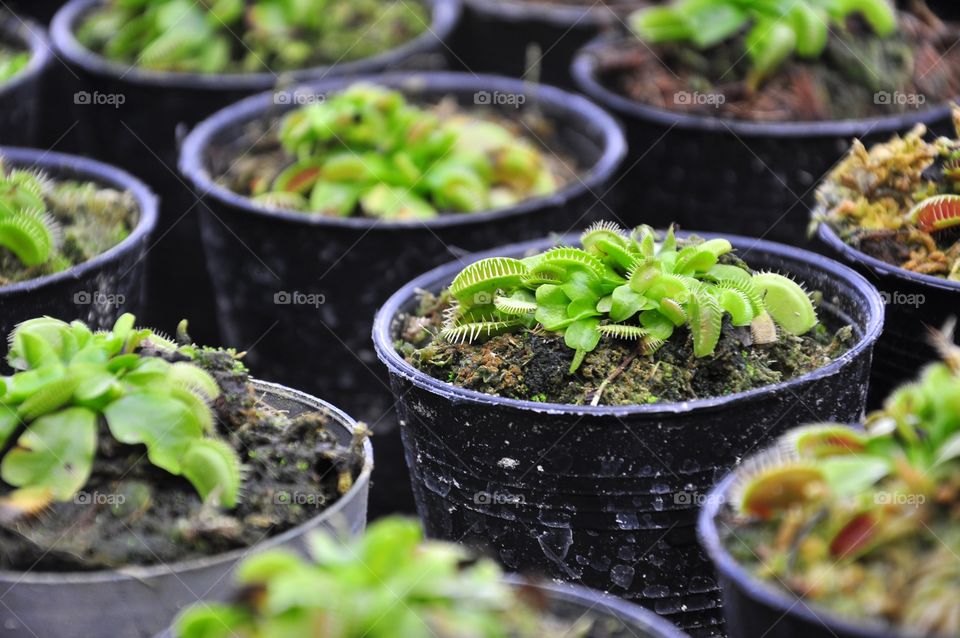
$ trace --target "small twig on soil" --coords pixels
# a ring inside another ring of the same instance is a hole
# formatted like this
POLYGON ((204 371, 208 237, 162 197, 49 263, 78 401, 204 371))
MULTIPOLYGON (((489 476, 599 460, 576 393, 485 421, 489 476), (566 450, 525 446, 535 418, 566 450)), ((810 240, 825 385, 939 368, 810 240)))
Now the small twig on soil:
POLYGON ((595 392, 590 404, 592 406, 598 406, 603 392, 609 384, 625 371, 635 358, 643 352, 643 343, 642 339, 638 344, 636 349, 627 356, 601 383, 595 392))

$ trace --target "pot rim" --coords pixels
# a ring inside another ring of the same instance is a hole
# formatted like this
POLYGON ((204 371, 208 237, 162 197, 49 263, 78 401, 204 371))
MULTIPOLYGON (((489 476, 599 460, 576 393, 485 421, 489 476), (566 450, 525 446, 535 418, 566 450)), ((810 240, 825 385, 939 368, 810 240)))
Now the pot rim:
POLYGON ((361 217, 333 217, 255 206, 249 198, 215 182, 204 165, 204 157, 216 135, 240 121, 248 121, 260 116, 276 105, 275 92, 266 92, 244 99, 213 114, 197 125, 183 141, 179 161, 179 170, 199 193, 248 214, 271 220, 310 226, 390 231, 424 227, 430 229, 473 225, 524 215, 544 208, 560 206, 578 193, 591 193, 613 177, 627 153, 627 143, 621 126, 606 112, 585 98, 558 88, 494 75, 481 75, 458 72, 396 72, 391 73, 329 78, 300 85, 281 92, 291 96, 287 104, 293 104, 292 96, 307 90, 316 93, 337 91, 357 82, 368 82, 396 88, 423 89, 454 94, 487 91, 533 95, 539 101, 552 104, 599 127, 602 146, 601 155, 589 170, 556 192, 545 196, 529 198, 513 206, 470 213, 447 213, 430 220, 390 221, 361 217))
POLYGON ((880 274, 894 277, 901 280, 915 284, 920 284, 949 292, 960 293, 960 281, 954 281, 915 272, 888 263, 866 254, 843 241, 828 222, 821 221, 817 225, 817 237, 830 248, 840 254, 851 263, 863 265, 880 274))
POLYGON ((506 20, 534 20, 547 23, 556 27, 567 28, 586 27, 595 28, 610 24, 617 20, 619 14, 632 8, 629 0, 620 0, 611 6, 602 5, 585 1, 579 5, 565 5, 552 3, 541 0, 522 1, 510 0, 463 0, 465 6, 474 11, 493 16, 506 20))
POLYGON ((460 18, 462 8, 458 0, 425 0, 431 13, 431 21, 422 33, 405 43, 372 56, 355 60, 276 73, 271 72, 206 74, 186 72, 152 71, 110 60, 86 48, 75 37, 74 28, 80 18, 95 5, 101 4, 106 0, 70 0, 54 15, 50 25, 51 39, 60 54, 68 62, 91 74, 116 78, 126 82, 163 88, 226 91, 263 91, 287 79, 302 80, 312 77, 323 78, 332 73, 350 75, 369 72, 373 68, 385 65, 399 57, 405 57, 429 51, 438 42, 442 44, 450 37, 460 18))
POLYGON ((31 292, 42 287, 72 280, 77 280, 102 267, 122 254, 134 250, 139 242, 149 237, 156 227, 158 219, 158 199, 146 184, 126 171, 109 164, 79 156, 20 147, 0 146, 0 156, 18 166, 34 166, 54 175, 58 170, 79 172, 78 178, 132 193, 139 207, 137 223, 128 236, 112 247, 86 261, 62 271, 18 282, 0 287, 0 298, 31 292))
POLYGON ((600 35, 589 42, 575 54, 571 67, 571 74, 578 89, 593 100, 623 116, 653 123, 661 126, 705 133, 733 134, 740 137, 807 138, 854 137, 861 138, 867 135, 891 134, 908 129, 919 123, 929 124, 948 119, 952 103, 956 97, 916 112, 866 118, 813 121, 758 122, 741 119, 712 117, 679 113, 637 102, 606 87, 598 81, 596 74, 599 50, 618 40, 618 36, 600 35))
MULTIPOLYGON (((797 616, 806 622, 823 626, 834 632, 853 638, 911 638, 907 634, 879 623, 871 624, 859 624, 841 616, 830 609, 800 597, 790 595, 773 585, 754 576, 735 560, 724 547, 719 535, 716 520, 736 477, 736 468, 725 476, 709 493, 703 506, 698 515, 697 534, 700 543, 720 575, 730 579, 746 596, 787 616, 797 616)), ((765 454, 761 452, 754 457, 765 454)))
MULTIPOLYGON (((286 543, 303 534, 306 528, 312 528, 335 515, 367 488, 373 468, 373 447, 368 438, 364 443, 364 463, 360 473, 351 488, 330 506, 315 516, 279 534, 270 536, 253 545, 199 558, 145 566, 128 566, 113 570, 102 570, 87 572, 26 571, 0 570, 0 585, 16 586, 20 584, 29 585, 93 585, 106 582, 127 581, 140 582, 170 573, 181 574, 205 569, 239 560, 255 549, 260 551, 286 543)), ((337 424, 352 434, 357 429, 358 423, 343 411, 324 400, 279 384, 251 379, 254 388, 265 393, 271 393, 312 405, 327 412, 337 424)))
POLYGON ((29 49, 30 57, 27 66, 11 79, 0 86, 0 94, 10 93, 27 83, 36 80, 51 65, 53 58, 52 47, 45 28, 32 19, 21 17, 14 13, 10 13, 0 26, 0 30, 8 37, 18 40, 29 49))
POLYGON ((880 336, 884 321, 884 304, 879 292, 862 276, 848 266, 800 248, 734 235, 688 231, 678 233, 678 238, 693 234, 706 239, 720 237, 730 240, 736 249, 748 252, 759 251, 773 256, 802 261, 861 292, 868 305, 868 317, 863 333, 852 348, 826 365, 796 378, 729 395, 673 403, 620 406, 584 406, 554 403, 544 403, 502 397, 464 388, 436 379, 412 366, 401 357, 394 347, 392 326, 398 311, 414 296, 416 289, 429 289, 439 282, 447 282, 468 263, 482 258, 521 253, 531 249, 542 249, 562 241, 567 245, 578 243, 579 236, 566 235, 556 240, 549 238, 513 244, 467 256, 461 260, 448 262, 421 275, 400 288, 378 309, 374 322, 372 337, 378 357, 391 374, 401 377, 420 388, 456 403, 460 401, 506 407, 522 411, 543 414, 573 414, 583 416, 610 416, 618 418, 639 415, 674 415, 723 409, 742 401, 759 401, 773 392, 790 391, 802 384, 829 377, 870 349, 880 336))
POLYGON ((525 585, 532 586, 547 593, 550 598, 588 608, 588 613, 594 610, 622 621, 626 624, 635 624, 644 625, 643 629, 650 632, 654 638, 688 638, 688 636, 666 619, 645 608, 619 597, 594 589, 571 583, 560 583, 544 580, 529 580, 518 574, 505 574, 504 580, 512 585, 525 585))

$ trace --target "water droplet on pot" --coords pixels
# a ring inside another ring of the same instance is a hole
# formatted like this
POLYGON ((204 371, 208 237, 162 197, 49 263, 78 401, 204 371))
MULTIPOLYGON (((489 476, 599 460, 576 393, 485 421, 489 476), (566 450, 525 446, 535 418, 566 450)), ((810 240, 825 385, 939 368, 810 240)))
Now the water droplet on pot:
POLYGON ((635 571, 633 567, 621 564, 613 567, 610 572, 611 580, 614 584, 629 590, 633 582, 635 571))
MULTIPOLYGON (((647 585, 642 591, 642 596, 646 598, 664 598, 670 595, 670 591, 669 588, 663 585, 657 585, 647 585)), ((659 610, 657 613, 661 613, 659 610)))
POLYGON ((634 530, 639 529, 639 523, 636 514, 627 512, 623 512, 616 514, 615 519, 620 529, 625 530, 634 530))

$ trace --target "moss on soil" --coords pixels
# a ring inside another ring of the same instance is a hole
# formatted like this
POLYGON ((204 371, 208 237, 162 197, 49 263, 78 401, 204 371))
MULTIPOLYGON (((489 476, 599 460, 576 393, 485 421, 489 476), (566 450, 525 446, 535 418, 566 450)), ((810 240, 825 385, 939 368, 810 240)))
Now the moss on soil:
POLYGON ((733 327, 726 316, 715 356, 698 358, 693 355, 692 336, 682 327, 653 355, 640 354, 635 343, 605 338, 573 375, 567 373, 575 352, 565 345, 563 336, 538 330, 499 335, 482 342, 455 344, 432 338, 443 321, 443 310, 449 306, 449 297, 424 293, 417 313, 404 317, 397 347, 408 362, 433 377, 464 388, 515 399, 575 405, 629 405, 678 402, 732 394, 795 378, 824 366, 851 348, 855 339, 850 325, 831 332, 823 323, 801 338, 782 333, 776 344, 753 345, 750 329, 733 327))
POLYGON ((0 568, 42 571, 79 571, 165 563, 202 557, 252 545, 313 518, 348 490, 363 466, 362 433, 348 446, 341 445, 330 427, 329 416, 313 411, 292 418, 262 402, 233 352, 205 348, 200 354, 199 364, 214 376, 223 392, 213 405, 219 434, 239 450, 246 469, 240 504, 232 511, 205 505, 187 480, 169 474, 147 462, 144 447, 117 444, 102 424, 98 451, 90 480, 73 502, 58 503, 34 519, 20 522, 15 528, 0 528, 0 568))
POLYGON ((62 271, 87 261, 117 245, 127 237, 138 221, 140 213, 137 201, 133 194, 99 186, 89 182, 47 180, 44 186, 44 197, 49 213, 59 226, 59 240, 50 259, 43 264, 26 268, 13 253, 0 246, 0 286, 36 278, 62 271))

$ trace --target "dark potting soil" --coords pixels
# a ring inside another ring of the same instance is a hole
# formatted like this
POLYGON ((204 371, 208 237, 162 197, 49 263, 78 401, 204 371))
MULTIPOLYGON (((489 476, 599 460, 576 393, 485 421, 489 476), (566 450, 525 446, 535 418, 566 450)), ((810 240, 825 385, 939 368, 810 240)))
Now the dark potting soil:
MULTIPOLYGON (((210 147, 210 168, 218 183, 239 194, 250 197, 257 183, 272 183, 281 172, 295 162, 295 158, 282 147, 278 135, 281 118, 270 118, 249 123, 241 137, 227 146, 210 147)), ((573 156, 564 149, 556 147, 551 141, 557 138, 552 125, 545 117, 531 113, 522 113, 512 118, 499 117, 491 110, 479 108, 463 112, 451 97, 437 102, 431 110, 441 118, 467 117, 494 122, 506 129, 515 136, 524 138, 540 151, 547 168, 554 177, 557 190, 576 180, 579 168, 573 156)), ((318 215, 323 213, 309 212, 303 214, 318 215)), ((358 214, 363 214, 362 208, 358 207, 358 214)))
POLYGON ((942 22, 928 11, 921 14, 899 12, 899 28, 890 38, 877 38, 857 19, 851 19, 847 31, 832 29, 825 52, 816 62, 792 59, 755 91, 750 90, 745 82, 751 63, 742 38, 702 51, 681 44, 659 45, 652 48, 634 39, 624 39, 599 51, 599 80, 609 88, 641 103, 671 111, 705 116, 760 121, 819 121, 875 117, 926 109, 960 95, 960 31, 942 22))
POLYGON ((573 405, 631 405, 680 402, 732 394, 795 378, 820 368, 848 350, 856 340, 850 325, 832 329, 820 322, 809 334, 797 337, 782 333, 776 343, 754 346, 750 328, 733 327, 726 315, 715 355, 701 358, 694 357, 692 336, 682 327, 653 355, 642 354, 637 343, 604 338, 573 375, 568 373, 575 352, 566 346, 562 335, 536 330, 499 335, 482 342, 456 344, 433 338, 444 321, 443 312, 450 305, 449 296, 423 293, 417 313, 403 317, 398 348, 409 363, 433 377, 461 387, 508 398, 573 405))
POLYGON ((48 261, 40 265, 27 267, 9 250, 0 247, 0 286, 31 279, 62 271, 87 261, 113 247, 125 239, 137 224, 140 212, 135 196, 131 193, 101 187, 89 182, 62 181, 47 179, 43 185, 43 197, 50 215, 58 226, 54 252, 48 261))
POLYGON ((262 402, 234 352, 210 349, 202 350, 198 363, 215 377, 222 392, 213 405, 219 434, 239 451, 246 470, 239 503, 233 511, 205 505, 189 482, 149 464, 144 447, 118 444, 102 423, 99 444, 91 478, 73 502, 57 503, 36 517, 0 528, 0 568, 16 570, 81 571, 167 563, 213 555, 229 550, 247 547, 293 527, 319 514, 349 489, 363 465, 363 433, 359 433, 350 446, 342 446, 330 428, 329 416, 319 412, 307 413, 292 418, 262 402))

